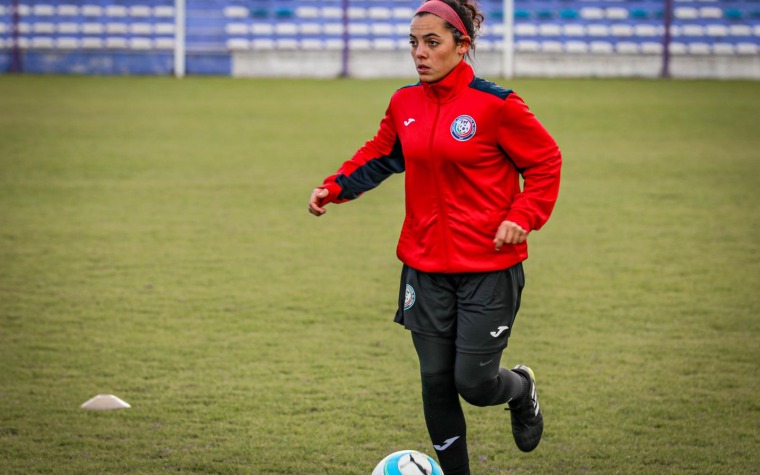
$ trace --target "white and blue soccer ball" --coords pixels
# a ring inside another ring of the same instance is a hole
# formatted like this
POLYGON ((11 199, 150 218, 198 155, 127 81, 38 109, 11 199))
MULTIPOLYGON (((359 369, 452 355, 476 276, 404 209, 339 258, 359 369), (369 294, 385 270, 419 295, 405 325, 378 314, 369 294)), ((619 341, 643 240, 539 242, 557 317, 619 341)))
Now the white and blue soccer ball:
POLYGON ((429 456, 420 452, 412 450, 402 450, 391 454, 384 458, 373 470, 372 475, 443 475, 443 471, 435 460, 429 456))

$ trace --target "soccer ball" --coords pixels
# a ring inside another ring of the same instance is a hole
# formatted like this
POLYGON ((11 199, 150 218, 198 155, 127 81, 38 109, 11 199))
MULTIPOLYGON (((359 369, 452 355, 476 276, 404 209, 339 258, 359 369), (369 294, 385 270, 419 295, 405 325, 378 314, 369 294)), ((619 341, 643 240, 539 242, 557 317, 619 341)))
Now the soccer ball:
POLYGON ((434 459, 423 453, 412 450, 402 450, 391 454, 384 458, 373 470, 372 475, 443 475, 443 471, 434 459))

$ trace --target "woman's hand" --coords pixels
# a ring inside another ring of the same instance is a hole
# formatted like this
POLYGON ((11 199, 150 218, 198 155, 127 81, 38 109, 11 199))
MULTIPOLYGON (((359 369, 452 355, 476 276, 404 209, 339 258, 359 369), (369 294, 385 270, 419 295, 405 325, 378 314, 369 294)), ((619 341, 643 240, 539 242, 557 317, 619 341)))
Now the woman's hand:
POLYGON ((504 244, 522 244, 527 238, 528 232, 519 225, 513 222, 504 220, 500 225, 493 241, 494 242, 496 251, 499 251, 504 244))
POLYGON ((326 213, 327 210, 325 209, 323 204, 323 200, 328 197, 329 193, 328 189, 322 188, 315 188, 312 193, 309 203, 308 210, 314 216, 318 217, 326 213))

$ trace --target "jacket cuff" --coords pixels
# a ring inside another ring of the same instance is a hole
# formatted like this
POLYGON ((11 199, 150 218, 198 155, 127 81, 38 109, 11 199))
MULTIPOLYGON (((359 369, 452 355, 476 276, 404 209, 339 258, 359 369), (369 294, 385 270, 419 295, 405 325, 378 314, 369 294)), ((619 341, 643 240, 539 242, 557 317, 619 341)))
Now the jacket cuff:
POLYGON ((340 203, 348 200, 340 200, 338 197, 342 191, 342 187, 334 181, 330 181, 324 183, 320 188, 328 190, 328 196, 323 200, 323 204, 330 203, 340 203))

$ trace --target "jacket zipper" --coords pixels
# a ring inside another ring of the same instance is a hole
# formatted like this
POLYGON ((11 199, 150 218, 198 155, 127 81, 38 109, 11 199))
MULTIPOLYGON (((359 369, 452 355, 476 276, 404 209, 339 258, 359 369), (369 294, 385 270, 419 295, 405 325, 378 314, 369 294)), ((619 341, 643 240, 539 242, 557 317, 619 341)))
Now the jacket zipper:
MULTIPOLYGON (((445 268, 450 269, 451 267, 450 257, 451 253, 449 247, 450 245, 449 226, 447 213, 445 211, 445 201, 441 186, 441 169, 439 162, 435 160, 433 170, 434 170, 433 177, 437 196, 439 215, 439 225, 441 228, 441 235, 444 237, 443 242, 446 248, 443 253, 445 264, 445 268)), ((441 103, 439 99, 436 100, 436 112, 432 126, 429 144, 429 155, 433 161, 437 158, 433 155, 435 136, 438 131, 438 123, 441 107, 441 103)))

